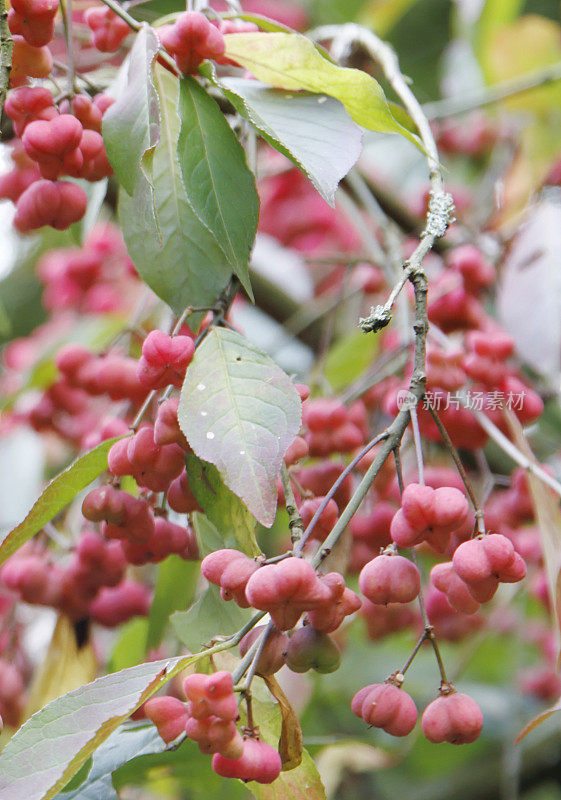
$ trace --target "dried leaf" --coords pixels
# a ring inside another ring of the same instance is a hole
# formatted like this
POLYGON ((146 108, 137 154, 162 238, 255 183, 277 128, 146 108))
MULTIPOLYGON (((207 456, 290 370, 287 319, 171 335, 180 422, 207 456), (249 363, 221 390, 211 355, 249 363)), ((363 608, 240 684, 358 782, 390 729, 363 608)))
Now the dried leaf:
POLYGON ((280 708, 282 719, 282 726, 279 744, 279 753, 281 757, 284 771, 289 771, 299 766, 302 761, 303 745, 302 732, 300 722, 288 699, 273 675, 263 677, 269 690, 278 703, 280 708))
POLYGON ((30 690, 24 713, 24 719, 28 719, 33 714, 53 700, 94 680, 97 670, 97 661, 92 644, 88 635, 85 642, 79 642, 76 626, 65 616, 59 616, 47 653, 35 677, 30 690))
MULTIPOLYGON (((561 511, 557 495, 537 477, 527 471, 527 477, 537 522, 540 533, 552 612, 554 621, 554 631, 558 655, 560 650, 561 640, 560 624, 561 618, 561 511)), ((515 444, 528 458, 537 463, 524 435, 521 425, 512 411, 505 409, 505 415, 515 444)))

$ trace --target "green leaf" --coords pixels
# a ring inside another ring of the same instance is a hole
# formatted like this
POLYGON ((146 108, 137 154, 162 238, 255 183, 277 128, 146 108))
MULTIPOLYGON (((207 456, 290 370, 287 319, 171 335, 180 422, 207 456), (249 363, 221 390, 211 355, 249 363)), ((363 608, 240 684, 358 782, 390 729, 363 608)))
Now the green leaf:
POLYGON ((322 94, 312 94, 303 92, 296 94, 268 87, 259 81, 225 77, 217 81, 217 85, 221 88, 240 114, 248 119, 271 145, 286 156, 304 172, 320 194, 333 207, 335 203, 335 192, 340 181, 349 171, 359 158, 362 144, 362 130, 351 118, 339 100, 322 94))
POLYGON ((107 671, 110 672, 117 672, 123 669, 134 666, 142 662, 146 655, 147 646, 148 620, 146 617, 135 617, 124 624, 119 629, 120 635, 115 645, 112 650, 107 671))
POLYGON ((4 305, 0 299, 0 337, 2 338, 6 337, 7 339, 10 335, 12 330, 12 326, 11 322, 4 305))
POLYGON ((256 800, 326 800, 326 794, 318 772, 313 760, 307 751, 303 749, 303 756, 301 764, 294 769, 287 772, 281 772, 280 776, 271 784, 261 784, 252 781, 248 785, 256 800))
POLYGON ((187 197, 196 215, 210 230, 223 250, 226 258, 251 298, 253 299, 248 268, 249 256, 256 235, 259 213, 259 202, 253 174, 247 165, 244 150, 216 103, 195 79, 187 75, 180 83, 179 112, 181 127, 178 143, 178 155, 187 197))
POLYGON ((107 454, 112 445, 122 437, 115 437, 103 442, 87 453, 76 460, 68 467, 51 481, 37 500, 23 521, 8 534, 0 546, 0 565, 8 558, 57 514, 94 480, 107 469, 107 454))
POLYGON ((188 368, 180 399, 178 414, 179 424, 196 455, 217 467, 224 482, 245 504, 256 519, 268 528, 274 522, 277 500, 276 483, 285 452, 296 436, 301 424, 301 401, 289 377, 269 357, 236 332, 225 328, 213 328, 197 349, 193 360, 188 368))
POLYGON ((338 340, 329 351, 325 366, 325 377, 335 391, 341 390, 362 374, 373 362, 379 347, 379 338, 367 335, 357 330, 338 340))
POLYGON ((166 302, 177 314, 181 314, 187 305, 206 306, 213 304, 230 279, 231 270, 219 245, 213 235, 197 217, 189 203, 183 183, 177 155, 177 145, 180 123, 177 113, 179 85, 177 78, 165 70, 156 67, 154 75, 155 84, 160 100, 160 138, 155 149, 146 155, 143 163, 152 184, 140 175, 132 199, 122 191, 119 198, 119 217, 129 253, 140 276, 157 295, 166 302))
POLYGON ((116 730, 94 753, 90 768, 86 777, 75 789, 58 794, 55 800, 117 800, 118 797, 113 786, 112 775, 114 771, 136 757, 156 754, 165 751, 167 745, 160 737, 155 726, 143 724, 141 726, 127 727, 116 730))
POLYGON ((0 796, 5 800, 49 800, 66 785, 97 748, 147 699, 175 674, 200 659, 200 655, 147 663, 102 677, 53 701, 28 719, 7 744, 0 756, 0 796))
POLYGON ((197 501, 224 540, 234 534, 240 550, 253 557, 261 553, 255 537, 256 521, 238 497, 225 486, 216 467, 199 459, 195 454, 189 453, 186 458, 187 472, 190 487, 197 501))
POLYGON ((234 547, 235 543, 231 535, 223 538, 215 527, 204 514, 197 512, 192 515, 193 525, 196 534, 200 557, 203 558, 211 552, 225 547, 234 547))
POLYGON ((158 125, 159 121, 158 99, 152 78, 152 66, 159 48, 159 42, 155 33, 147 24, 143 24, 141 30, 136 34, 134 44, 118 79, 118 95, 116 101, 105 113, 103 119, 103 136, 109 160, 121 185, 132 196, 139 175, 141 162, 145 153, 157 143, 159 135, 158 125))
POLYGON ((199 562, 187 561, 176 555, 171 555, 160 564, 159 568, 154 597, 150 611, 147 639, 147 649, 156 648, 161 642, 169 622, 170 613, 187 608, 194 596, 197 580, 200 573, 199 562))
POLYGON ((187 611, 174 613, 171 617, 171 623, 179 639, 192 652, 197 652, 215 637, 229 635, 235 633, 247 623, 253 613, 251 609, 242 609, 231 601, 225 601, 221 598, 219 588, 211 584, 195 603, 187 611))
POLYGON ((369 74, 356 69, 338 67, 325 58, 310 40, 300 34, 276 33, 251 33, 247 34, 229 34, 225 36, 226 55, 250 71, 260 81, 276 88, 290 90, 302 90, 329 95, 339 100, 356 123, 371 130, 388 133, 399 133, 418 145, 418 140, 394 119, 381 87, 369 74))

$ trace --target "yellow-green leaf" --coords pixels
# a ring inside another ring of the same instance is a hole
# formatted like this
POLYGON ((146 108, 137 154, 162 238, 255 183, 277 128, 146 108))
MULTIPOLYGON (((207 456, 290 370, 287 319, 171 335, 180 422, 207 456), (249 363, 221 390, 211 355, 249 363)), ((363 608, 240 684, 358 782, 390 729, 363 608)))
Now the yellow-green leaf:
POLYGON ((380 132, 400 134, 417 144, 417 139, 393 117, 381 86, 368 74, 356 69, 339 67, 325 58, 312 42, 302 35, 294 33, 247 33, 225 35, 226 55, 250 71, 260 81, 276 88, 288 90, 303 90, 328 95, 336 98, 343 104, 354 121, 368 129, 380 132))
POLYGON ((116 437, 105 441, 73 462, 70 466, 54 478, 34 504, 25 519, 7 535, 0 547, 0 565, 57 514, 97 477, 107 469, 107 454, 112 445, 121 437, 116 437))
POLYGON ((186 459, 189 484, 197 501, 217 530, 225 540, 233 533, 241 550, 245 553, 253 557, 261 553, 255 537, 256 520, 238 497, 225 486, 216 467, 209 463, 201 460, 193 453, 189 453, 186 459))
MULTIPOLYGON (((482 49, 481 62, 488 83, 502 82, 532 73, 557 63, 561 60, 561 28, 557 22, 538 15, 528 14, 506 26, 498 28, 489 35, 482 49)), ((561 87, 558 81, 509 98, 504 101, 506 107, 514 111, 530 111, 543 114, 558 110, 561 99, 561 87)))

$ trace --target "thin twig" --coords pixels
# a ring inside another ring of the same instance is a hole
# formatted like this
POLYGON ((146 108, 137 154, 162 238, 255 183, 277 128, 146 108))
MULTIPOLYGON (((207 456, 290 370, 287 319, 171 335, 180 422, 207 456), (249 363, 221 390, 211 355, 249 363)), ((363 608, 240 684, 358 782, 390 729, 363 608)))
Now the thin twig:
MULTIPOLYGON (((428 121, 400 71, 395 53, 371 31, 353 24, 342 26, 327 26, 322 29, 322 38, 330 39, 341 34, 352 37, 361 43, 380 64, 386 77, 404 104, 418 128, 425 149, 431 180, 431 199, 425 228, 416 248, 404 266, 413 285, 415 302, 413 327, 415 334, 413 372, 410 380, 409 395, 410 404, 418 403, 425 395, 426 373, 426 339, 428 324, 426 296, 428 287, 426 276, 422 268, 422 261, 437 239, 445 234, 452 215, 453 199, 443 191, 441 170, 436 145, 428 121)), ((379 451, 334 527, 311 563, 317 568, 329 554, 364 498, 389 454, 399 446, 410 420, 409 407, 402 407, 386 432, 386 436, 379 451)))
MULTIPOLYGON (((74 76, 81 81, 93 92, 98 93, 102 91, 102 88, 100 87, 83 74, 78 72, 74 69, 74 76)), ((71 69, 69 65, 57 60, 53 60, 53 65, 62 72, 69 74, 71 69)))
POLYGON ((302 536, 296 544, 294 548, 294 555, 300 555, 311 533, 328 504, 335 494, 342 483, 367 453, 375 446, 387 436, 386 432, 384 431, 369 442, 349 463, 324 497, 318 508, 314 514, 302 536))
POLYGON ((258 637, 258 646, 255 652, 253 659, 245 677, 244 689, 248 692, 255 674, 262 654, 268 639, 272 632, 275 626, 271 619, 267 624, 265 628, 258 637))
POLYGON ((403 472, 402 468, 401 459, 400 448, 398 444, 393 451, 394 462, 396 471, 396 474, 400 496, 403 494, 404 488, 403 472))
POLYGON ((561 483, 550 475, 537 464, 532 461, 508 439, 492 421, 482 412, 477 409, 471 408, 470 409, 481 426, 488 434, 511 459, 526 470, 537 477, 561 496, 561 483))
MULTIPOLYGON (((253 643, 235 669, 232 674, 232 679, 235 687, 237 685, 250 666, 259 647, 261 637, 258 637, 253 643)), ((262 612, 262 616, 264 616, 266 612, 262 612)))
POLYGON ((416 407, 411 406, 410 410, 411 421, 413 432, 413 436, 416 456, 418 476, 418 483, 424 486, 424 464, 421 438, 416 407))
POLYGON ((118 16, 126 22, 133 31, 138 32, 142 29, 142 24, 132 17, 119 3, 114 0, 100 0, 118 16))
POLYGON ((404 676, 417 654, 422 645, 428 638, 426 630, 424 630, 422 634, 418 640, 412 652, 401 670, 399 674, 402 676, 404 676))

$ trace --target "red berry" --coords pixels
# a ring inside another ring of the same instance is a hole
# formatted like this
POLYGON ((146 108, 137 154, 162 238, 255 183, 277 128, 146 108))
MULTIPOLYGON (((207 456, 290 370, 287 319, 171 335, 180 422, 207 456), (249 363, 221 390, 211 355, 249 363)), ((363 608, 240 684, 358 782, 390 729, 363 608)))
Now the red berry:
POLYGON ((466 584, 454 570, 452 562, 438 564, 433 567, 430 575, 433 585, 439 590, 445 594, 451 606, 459 612, 467 614, 472 614, 479 610, 479 602, 474 598, 466 584))
POLYGON ((113 588, 103 588, 91 606, 90 612, 93 620, 107 627, 115 627, 135 616, 146 616, 149 612, 151 601, 151 594, 147 587, 129 580, 125 580, 113 588))

